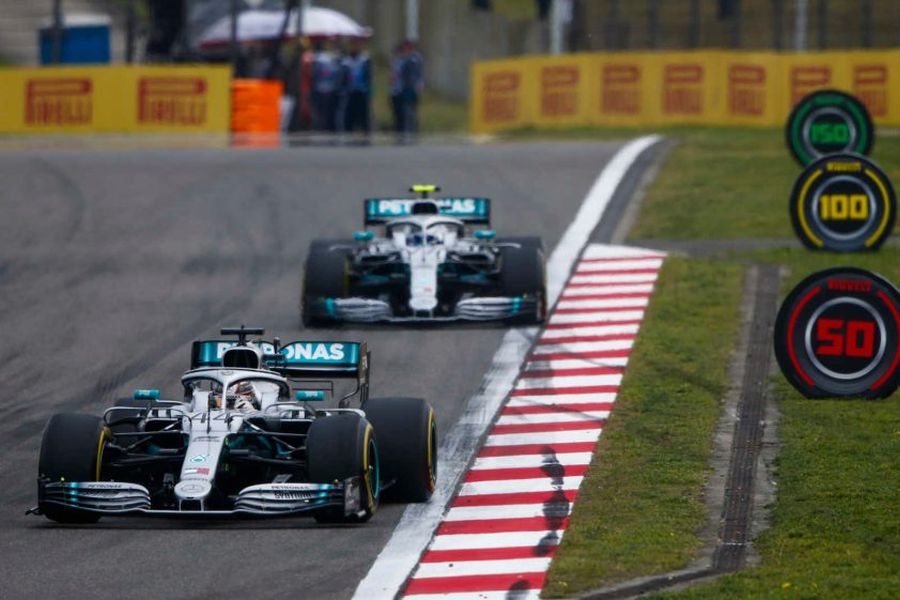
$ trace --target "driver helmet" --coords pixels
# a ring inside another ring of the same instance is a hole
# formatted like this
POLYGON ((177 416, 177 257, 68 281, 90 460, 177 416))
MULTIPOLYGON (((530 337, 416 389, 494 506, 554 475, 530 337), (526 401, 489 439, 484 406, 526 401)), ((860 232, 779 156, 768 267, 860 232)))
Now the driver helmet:
POLYGON ((440 242, 437 237, 431 234, 414 233, 407 236, 407 246, 416 247, 426 245, 434 245, 440 242))
POLYGON ((254 387, 250 381, 243 381, 230 387, 229 400, 233 399, 233 408, 243 411, 255 410, 259 408, 259 404, 254 387))

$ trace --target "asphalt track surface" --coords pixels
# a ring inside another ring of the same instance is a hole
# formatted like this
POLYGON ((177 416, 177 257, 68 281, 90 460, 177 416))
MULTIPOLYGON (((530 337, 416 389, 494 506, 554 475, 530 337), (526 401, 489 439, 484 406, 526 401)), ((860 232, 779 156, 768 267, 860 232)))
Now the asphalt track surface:
POLYGON ((301 331, 297 307, 303 259, 313 237, 345 237, 361 225, 363 196, 399 194, 414 180, 440 183, 448 194, 476 194, 494 197, 494 225, 500 235, 540 234, 551 250, 617 145, 608 143, 509 144, 480 146, 457 145, 375 148, 307 148, 247 151, 211 150, 62 150, 0 151, 0 381, 3 385, 0 422, 0 598, 50 597, 191 598, 246 594, 256 597, 349 598, 395 527, 404 506, 388 505, 363 526, 321 526, 308 519, 229 522, 110 518, 88 527, 60 526, 23 512, 35 503, 35 479, 42 426, 53 412, 99 412, 135 387, 160 387, 168 397, 178 397, 178 377, 187 368, 190 341, 202 337, 216 337, 220 325, 260 325, 284 339, 367 339, 373 354, 372 391, 374 396, 419 395, 435 405, 440 434, 448 430, 479 385, 505 330, 497 327, 377 328, 301 331))

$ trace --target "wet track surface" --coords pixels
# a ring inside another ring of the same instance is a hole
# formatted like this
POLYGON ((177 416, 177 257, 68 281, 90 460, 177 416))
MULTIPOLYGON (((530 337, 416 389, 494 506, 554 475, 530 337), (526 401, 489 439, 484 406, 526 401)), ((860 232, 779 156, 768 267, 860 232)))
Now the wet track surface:
POLYGON ((362 224, 362 197, 400 194, 412 180, 440 183, 446 193, 494 197, 494 226, 500 235, 540 234, 551 250, 616 146, 597 142, 379 148, 315 148, 255 151, 191 150, 92 150, 0 151, 0 380, 4 383, 0 421, 0 597, 203 598, 224 593, 271 597, 348 598, 390 535, 404 506, 385 505, 369 524, 327 528, 307 519, 246 522, 216 522, 110 518, 90 527, 61 527, 22 513, 35 503, 35 480, 41 430, 49 415, 58 411, 97 413, 134 387, 161 387, 165 397, 179 397, 178 378, 187 366, 191 339, 217 336, 220 325, 259 325, 283 339, 367 339, 372 353, 372 394, 425 396, 435 406, 441 434, 449 428, 477 388, 504 332, 501 327, 379 328, 301 331, 298 308, 302 264, 309 241, 315 237, 347 237, 362 224))

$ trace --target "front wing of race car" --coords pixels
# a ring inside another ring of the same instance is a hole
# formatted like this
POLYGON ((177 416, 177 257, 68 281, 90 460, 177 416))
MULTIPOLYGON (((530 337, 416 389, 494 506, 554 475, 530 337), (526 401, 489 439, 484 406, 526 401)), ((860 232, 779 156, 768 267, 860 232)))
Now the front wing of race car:
POLYGON ((337 298, 324 298, 308 302, 305 308, 313 318, 325 320, 365 323, 390 322, 495 321, 501 321, 536 314, 539 306, 539 300, 536 296, 525 295, 516 297, 477 297, 460 300, 453 308, 452 314, 446 315, 437 314, 433 311, 420 311, 407 315, 396 316, 390 303, 383 300, 363 297, 337 298))
POLYGON ((138 484, 122 482, 38 482, 39 507, 28 511, 40 515, 42 506, 53 505, 106 516, 133 515, 137 514, 172 517, 275 517, 315 511, 330 507, 343 507, 345 515, 362 514, 362 478, 352 477, 343 481, 330 484, 302 483, 274 483, 249 486, 237 494, 231 510, 204 510, 203 506, 192 504, 175 509, 151 509, 151 496, 148 489, 138 484))

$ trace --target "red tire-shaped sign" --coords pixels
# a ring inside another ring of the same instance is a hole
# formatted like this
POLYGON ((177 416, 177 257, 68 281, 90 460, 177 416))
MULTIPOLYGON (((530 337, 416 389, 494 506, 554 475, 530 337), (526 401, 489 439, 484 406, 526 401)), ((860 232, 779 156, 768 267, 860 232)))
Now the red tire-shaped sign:
POLYGON ((842 267, 818 272, 804 279, 787 297, 780 308, 775 325, 775 352, 780 368, 792 385, 808 398, 843 397, 883 398, 889 395, 900 385, 900 293, 892 283, 880 276, 861 269, 842 267))

